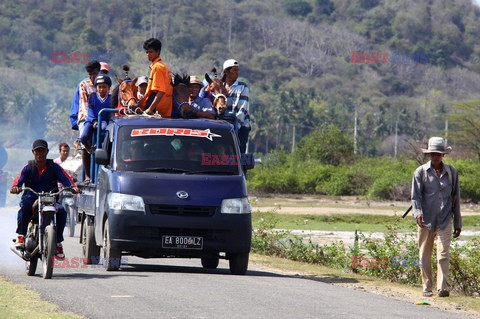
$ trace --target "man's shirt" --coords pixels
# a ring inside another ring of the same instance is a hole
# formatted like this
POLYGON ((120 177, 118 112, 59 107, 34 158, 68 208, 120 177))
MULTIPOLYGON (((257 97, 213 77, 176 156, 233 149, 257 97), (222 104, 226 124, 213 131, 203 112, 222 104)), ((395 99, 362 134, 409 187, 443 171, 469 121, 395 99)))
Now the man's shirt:
POLYGON ((192 107, 198 111, 210 113, 211 114, 216 115, 215 109, 214 109, 210 100, 210 99, 197 96, 199 97, 195 98, 191 105, 192 107))
POLYGON ((88 101, 90 96, 94 93, 96 93, 96 89, 91 80, 88 78, 80 83, 79 86, 79 102, 78 119, 77 123, 79 123, 86 120, 88 112, 88 101))
MULTIPOLYGON (((41 191, 49 192, 55 189, 55 185, 52 185, 49 174, 47 170, 48 165, 47 165, 40 170, 37 166, 33 175, 31 188, 38 192, 43 192, 41 191)), ((76 187, 76 186, 73 180, 65 170, 57 163, 53 163, 53 168, 54 174, 58 182, 62 184, 67 187, 76 187)), ((27 163, 13 181, 12 186, 21 187, 24 185, 28 177, 29 166, 27 163)), ((38 197, 29 191, 25 191, 22 196, 22 198, 31 198, 35 199, 38 197)))
POLYGON ((164 94, 160 101, 156 107, 157 112, 163 117, 170 117, 172 112, 172 99, 173 89, 170 72, 168 67, 159 57, 154 60, 150 66, 150 75, 146 91, 144 100, 145 106, 143 109, 145 110, 149 107, 151 103, 149 99, 152 92, 164 92, 164 94))
POLYGON ((424 173, 423 165, 417 168, 414 173, 412 184, 412 195, 411 195, 413 211, 413 218, 423 214, 425 226, 431 231, 435 231, 437 226, 444 230, 451 218, 454 217, 454 229, 462 229, 462 223, 460 211, 460 194, 458 178, 458 173, 454 167, 450 166, 451 177, 449 176, 446 167, 447 164, 443 164, 443 169, 440 177, 436 174, 435 170, 431 165, 431 160, 427 164, 427 168, 424 173), (455 203, 453 206, 453 198, 455 198, 455 203))
POLYGON ((246 83, 242 82, 237 79, 230 87, 227 97, 227 112, 233 111, 237 118, 241 126, 250 127, 249 106, 249 89, 246 83))

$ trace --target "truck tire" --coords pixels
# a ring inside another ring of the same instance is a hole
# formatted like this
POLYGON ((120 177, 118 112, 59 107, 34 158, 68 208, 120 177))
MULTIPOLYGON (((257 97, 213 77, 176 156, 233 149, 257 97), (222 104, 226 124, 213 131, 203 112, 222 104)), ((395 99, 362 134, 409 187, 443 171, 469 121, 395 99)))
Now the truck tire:
POLYGON ((229 259, 229 264, 230 272, 235 275, 243 275, 246 273, 248 266, 249 257, 249 253, 239 253, 237 254, 230 254, 229 259))
POLYGON ((45 228, 44 241, 44 251, 42 255, 43 277, 45 279, 51 279, 53 272, 53 259, 55 256, 57 248, 56 237, 56 232, 53 225, 49 225, 45 228))
POLYGON ((28 276, 32 276, 35 275, 36 270, 38 262, 38 254, 34 255, 36 256, 31 257, 31 259, 30 260, 25 262, 26 268, 26 272, 28 276))
POLYGON ((218 266, 219 262, 219 258, 218 257, 214 257, 212 258, 201 258, 201 263, 203 267, 203 268, 208 269, 216 269, 218 266))
POLYGON ((111 247, 111 241, 109 229, 109 224, 107 219, 105 222, 103 237, 103 255, 104 261, 103 259, 104 266, 107 271, 114 271, 119 269, 121 264, 121 251, 118 250, 111 247))
POLYGON ((81 238, 82 236, 82 254, 85 259, 85 264, 98 264, 100 260, 100 247, 96 245, 94 234, 94 225, 88 225, 88 221, 89 217, 87 215, 84 219, 83 224, 81 238))

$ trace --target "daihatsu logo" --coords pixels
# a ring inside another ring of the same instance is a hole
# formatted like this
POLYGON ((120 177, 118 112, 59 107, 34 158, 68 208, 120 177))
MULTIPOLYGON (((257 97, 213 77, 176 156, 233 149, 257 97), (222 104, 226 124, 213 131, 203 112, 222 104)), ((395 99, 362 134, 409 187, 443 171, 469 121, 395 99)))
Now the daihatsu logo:
POLYGON ((176 194, 179 199, 185 199, 189 197, 187 196, 189 196, 187 192, 182 190, 183 191, 177 191, 177 193, 176 194))

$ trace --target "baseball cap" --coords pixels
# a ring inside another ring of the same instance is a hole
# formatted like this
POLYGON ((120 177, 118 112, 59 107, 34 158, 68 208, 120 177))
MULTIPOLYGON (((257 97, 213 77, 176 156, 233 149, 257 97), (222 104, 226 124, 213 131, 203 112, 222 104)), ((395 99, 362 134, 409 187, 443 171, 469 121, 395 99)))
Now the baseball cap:
POLYGON ((100 62, 100 70, 106 71, 107 74, 109 71, 109 67, 108 63, 104 62, 100 62))
POLYGON ((35 150, 39 148, 44 148, 48 150, 48 144, 45 140, 41 139, 38 139, 34 141, 32 146, 32 150, 35 150))
POLYGON ((224 71, 228 68, 235 66, 238 66, 239 68, 239 64, 236 60, 232 59, 229 59, 225 61, 223 65, 223 71, 224 71))
POLYGON ((95 78, 94 83, 95 87, 98 84, 102 83, 106 83, 109 86, 113 85, 112 84, 110 77, 108 75, 101 73, 95 78))
POLYGON ((197 78, 199 77, 194 76, 190 76, 190 84, 197 84, 203 86, 203 83, 197 78))
POLYGON ((138 78, 135 84, 137 86, 138 86, 144 83, 148 83, 148 78, 145 76, 142 76, 138 77, 138 78))

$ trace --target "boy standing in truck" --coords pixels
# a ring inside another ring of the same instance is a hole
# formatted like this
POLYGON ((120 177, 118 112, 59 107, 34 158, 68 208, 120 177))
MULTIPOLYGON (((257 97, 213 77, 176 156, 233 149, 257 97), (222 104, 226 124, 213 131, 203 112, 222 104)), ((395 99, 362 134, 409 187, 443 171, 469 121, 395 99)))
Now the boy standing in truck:
POLYGON ((138 105, 146 113, 151 115, 157 113, 163 117, 171 117, 172 109, 172 99, 173 89, 170 72, 168 67, 162 60, 160 56, 162 46, 161 41, 155 38, 146 40, 143 46, 145 50, 148 59, 151 63, 150 68, 150 75, 148 81, 148 85, 143 99, 139 101, 138 105))

